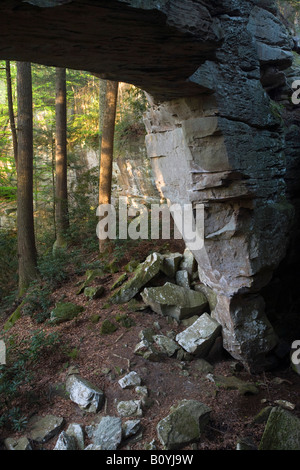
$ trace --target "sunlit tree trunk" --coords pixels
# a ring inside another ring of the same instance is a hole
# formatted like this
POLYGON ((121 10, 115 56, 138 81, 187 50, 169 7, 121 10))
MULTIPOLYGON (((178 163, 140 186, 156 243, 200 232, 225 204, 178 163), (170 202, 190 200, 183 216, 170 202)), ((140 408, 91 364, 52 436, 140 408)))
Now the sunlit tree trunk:
MULTIPOLYGON (((118 82, 112 81, 107 81, 106 96, 106 100, 103 123, 102 138, 101 146, 100 165, 99 199, 99 205, 104 204, 111 204, 112 171, 113 157, 114 135, 116 111, 118 91, 118 82)), ((105 252, 109 244, 109 239, 101 240, 100 238, 99 243, 99 247, 100 253, 105 252)))
POLYGON ((14 156, 16 167, 17 169, 18 161, 18 156, 17 151, 18 153, 17 144, 17 133, 16 129, 14 112, 13 107, 12 85, 11 78, 11 74, 10 61, 6 61, 6 72, 7 94, 8 106, 9 114, 9 118, 12 136, 13 148, 14 156))
POLYGON ((55 247, 61 248, 66 246, 65 235, 69 226, 68 207, 67 173, 67 117, 66 94, 66 69, 62 68, 57 68, 56 71, 56 145, 55 160, 56 176, 55 195, 56 203, 55 207, 56 219, 56 238, 55 247))
POLYGON ((100 150, 100 155, 101 153, 101 148, 102 138, 103 128, 104 116, 105 108, 106 96, 107 80, 101 79, 99 79, 99 136, 100 136, 99 140, 100 150))
POLYGON ((19 296, 23 295, 31 282, 35 279, 37 274, 36 265, 36 250, 34 228, 33 205, 33 127, 32 104, 32 92, 31 63, 17 62, 17 75, 18 129, 18 160, 17 183, 17 204, 18 258, 19 284, 19 296))

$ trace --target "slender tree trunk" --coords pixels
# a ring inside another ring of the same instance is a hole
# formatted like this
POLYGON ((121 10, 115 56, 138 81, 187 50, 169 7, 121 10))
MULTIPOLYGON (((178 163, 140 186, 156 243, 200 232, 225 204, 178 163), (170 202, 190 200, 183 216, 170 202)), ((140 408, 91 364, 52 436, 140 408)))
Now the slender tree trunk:
POLYGON ((104 116, 105 108, 106 96, 107 80, 99 79, 99 136, 100 154, 101 156, 101 148, 103 129, 104 116))
POLYGON ((68 207, 67 174, 67 122, 66 89, 66 69, 62 68, 57 68, 56 71, 56 156, 56 190, 55 194, 56 198, 56 204, 55 208, 56 212, 56 247, 66 247, 65 234, 69 226, 68 207))
MULTIPOLYGON (((107 81, 106 96, 106 102, 103 123, 102 141, 101 145, 100 166, 99 200, 99 205, 104 204, 111 204, 111 198, 112 174, 113 155, 114 133, 117 101, 118 89, 118 82, 112 81, 107 81)), ((99 239, 99 249, 100 253, 104 253, 109 244, 109 239, 103 240, 99 239)))
POLYGON ((13 148, 14 156, 16 167, 17 169, 18 167, 18 153, 17 134, 15 122, 15 119, 13 107, 12 85, 11 78, 11 76, 10 61, 6 61, 6 74, 7 92, 8 106, 9 114, 9 118, 12 136, 13 148))
POLYGON ((19 296, 23 295, 30 283, 35 279, 37 274, 36 265, 36 250, 34 228, 33 205, 33 130, 32 97, 31 64, 24 62, 17 62, 17 83, 18 105, 18 160, 17 183, 17 206, 18 254, 19 276, 19 296))
POLYGON ((56 239, 56 218, 55 214, 56 210, 55 191, 55 139, 53 133, 53 128, 51 128, 51 165, 52 185, 53 204, 52 215, 53 219, 54 235, 55 241, 56 239))

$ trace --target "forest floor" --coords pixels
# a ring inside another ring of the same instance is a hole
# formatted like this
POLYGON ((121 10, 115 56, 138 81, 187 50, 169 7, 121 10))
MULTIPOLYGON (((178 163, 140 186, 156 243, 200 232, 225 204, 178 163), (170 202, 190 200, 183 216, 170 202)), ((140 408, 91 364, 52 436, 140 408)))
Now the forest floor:
MULTIPOLYGON (((117 416, 116 405, 120 400, 138 399, 133 390, 123 390, 117 381, 126 373, 133 370, 139 374, 144 385, 148 388, 150 401, 141 418, 142 434, 139 439, 130 440, 121 445, 120 450, 142 450, 154 439, 157 451, 163 449, 156 433, 157 422, 169 414, 170 407, 183 399, 196 399, 211 407, 211 418, 205 432, 199 442, 186 446, 184 450, 236 450, 237 442, 242 438, 250 438, 256 446, 260 443, 265 424, 253 424, 253 418, 267 405, 275 405, 276 400, 287 400, 295 405, 293 413, 300 417, 300 377, 293 372, 288 364, 274 370, 254 375, 243 369, 234 374, 242 380, 253 383, 258 387, 258 393, 254 395, 243 395, 237 390, 229 390, 218 387, 204 375, 199 374, 196 360, 182 362, 177 359, 167 357, 159 362, 152 362, 134 354, 134 349, 139 340, 140 331, 158 322, 160 326, 159 334, 165 334, 171 330, 177 334, 184 329, 183 325, 153 312, 149 309, 136 312, 131 311, 126 304, 107 306, 111 286, 122 272, 122 268, 130 259, 130 252, 123 259, 118 273, 108 274, 101 282, 106 288, 105 294, 102 298, 88 301, 85 296, 76 294, 78 283, 85 276, 73 276, 53 293, 53 302, 63 299, 84 306, 84 312, 75 320, 57 325, 41 324, 46 333, 56 331, 61 337, 65 347, 57 349, 56 353, 42 357, 34 371, 35 375, 34 380, 27 389, 21 411, 28 417, 37 414, 41 416, 49 414, 65 417, 65 427, 74 422, 84 425, 92 424, 96 415, 83 411, 69 399, 57 392, 59 384, 64 384, 70 367, 76 367, 80 375, 105 392, 105 405, 97 415, 117 416), (100 326, 102 321, 107 318, 119 326, 114 333, 107 335, 100 335, 100 326), (116 314, 127 314, 134 323, 129 329, 116 323, 116 314), (90 320, 95 314, 100 316, 98 324, 90 320), (66 354, 66 346, 68 351, 73 354, 66 354)), ((237 362, 220 346, 208 359, 214 368, 213 375, 232 376, 232 364, 237 362)), ((25 316, 12 327, 11 332, 20 340, 40 328, 29 316, 25 316)), ((139 245, 138 256, 141 262, 145 259, 151 246, 146 242, 139 245)), ((0 440, 8 437, 18 437, 26 435, 26 430, 21 432, 2 430, 0 440)), ((43 445, 44 449, 53 450, 57 437, 43 445)), ((183 251, 183 245, 178 244, 170 247, 171 251, 183 251)), ((4 325, 5 318, 1 318, 0 329, 4 325)))

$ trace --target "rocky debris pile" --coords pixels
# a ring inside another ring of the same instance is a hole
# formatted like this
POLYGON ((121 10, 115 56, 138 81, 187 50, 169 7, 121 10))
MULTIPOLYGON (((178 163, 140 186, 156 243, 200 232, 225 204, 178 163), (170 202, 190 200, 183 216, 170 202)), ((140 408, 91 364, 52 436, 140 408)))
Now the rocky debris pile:
MULTIPOLYGON (((138 265, 135 270, 133 277, 124 283, 111 297, 110 301, 115 304, 121 304, 129 301, 142 291, 150 282, 153 284, 159 275, 163 274, 168 279, 174 280, 178 271, 186 271, 187 277, 191 275, 191 271, 195 265, 194 259, 191 259, 192 254, 187 248, 183 255, 179 253, 160 254, 155 252, 149 255, 144 262, 138 265)), ((196 272, 195 268, 193 272, 196 272)))
MULTIPOLYGON (((237 390, 239 395, 258 395, 259 385, 242 380, 235 375, 239 363, 233 363, 232 374, 225 376, 214 373, 214 367, 209 361, 210 355, 217 343, 222 344, 222 327, 209 313, 214 303, 214 294, 198 281, 192 254, 187 250, 182 254, 162 255, 155 253, 133 269, 133 276, 128 279, 131 269, 122 274, 112 287, 111 299, 114 305, 125 300, 136 312, 149 308, 178 326, 177 333, 171 329, 167 331, 161 329, 159 321, 154 321, 152 326, 140 330, 138 340, 133 352, 147 361, 169 361, 181 368, 179 375, 188 376, 189 372, 185 369, 186 361, 193 365, 198 374, 215 386, 215 390, 237 390), (183 280, 189 283, 184 285, 183 280)), ((41 448, 54 438, 53 450, 117 450, 130 446, 143 438, 145 418, 154 401, 153 392, 129 362, 126 375, 110 378, 125 396, 119 396, 114 403, 114 412, 106 413, 107 398, 105 392, 80 375, 76 367, 70 368, 63 388, 65 398, 72 401, 81 411, 85 417, 90 416, 92 420, 91 424, 85 425, 75 422, 67 423, 64 418, 50 415, 41 417, 35 416, 29 421, 25 435, 18 439, 8 437, 4 443, 7 450, 33 450, 41 448)), ((156 440, 144 445, 147 450, 160 448, 173 450, 200 442, 210 424, 213 407, 196 399, 186 399, 183 392, 182 399, 177 399, 156 425, 156 440)), ((265 423, 265 429, 259 446, 242 438, 236 445, 237 450, 300 449, 300 421, 293 413, 295 405, 284 400, 275 400, 271 406, 267 406, 254 418, 253 423, 265 423)), ((50 322, 55 324, 74 320, 81 311, 74 309, 70 303, 60 303, 57 317, 53 313, 50 322), (60 310, 66 304, 66 310, 60 310)), ((101 273, 90 271, 86 277, 94 282, 101 278, 101 273)), ((81 294, 88 295, 86 290, 93 287, 85 282, 79 286, 81 294)), ((101 330, 101 334, 110 334, 114 331, 107 327, 101 330)), ((89 295, 89 299, 96 298, 89 295)))

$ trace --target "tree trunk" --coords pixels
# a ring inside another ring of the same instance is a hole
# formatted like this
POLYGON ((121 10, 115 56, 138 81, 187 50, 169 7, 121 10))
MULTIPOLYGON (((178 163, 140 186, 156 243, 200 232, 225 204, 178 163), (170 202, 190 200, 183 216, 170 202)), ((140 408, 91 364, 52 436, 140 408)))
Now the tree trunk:
MULTIPOLYGON (((114 133, 118 89, 118 82, 112 81, 107 81, 106 96, 106 101, 103 124, 100 161, 100 172, 99 195, 99 205, 104 204, 111 204, 112 171, 113 155, 114 133)), ((109 239, 101 240, 100 238, 99 243, 99 247, 100 253, 103 253, 109 245, 109 239)))
POLYGON ((101 79, 99 79, 99 134, 100 156, 101 154, 101 148, 103 129, 104 116, 105 110, 106 94, 107 84, 107 80, 101 79))
POLYGON ((55 208, 56 214, 56 238, 55 247, 61 248, 66 246, 65 235, 69 226, 68 207, 67 174, 67 128, 66 83, 66 69, 62 68, 57 68, 56 71, 56 151, 55 155, 56 165, 56 183, 55 194, 56 204, 55 208))
POLYGON ((36 250, 34 228, 33 205, 33 137, 32 92, 31 69, 31 63, 17 62, 17 69, 18 119, 18 160, 17 183, 17 206, 18 254, 19 276, 19 295, 21 296, 26 290, 31 282, 35 279, 37 274, 36 265, 36 250))
POLYGON ((12 135, 13 149, 16 168, 18 167, 18 158, 17 137, 17 133, 16 129, 14 112, 13 107, 12 86, 11 80, 11 76, 10 61, 6 61, 6 73, 7 93, 9 116, 11 131, 12 135))

